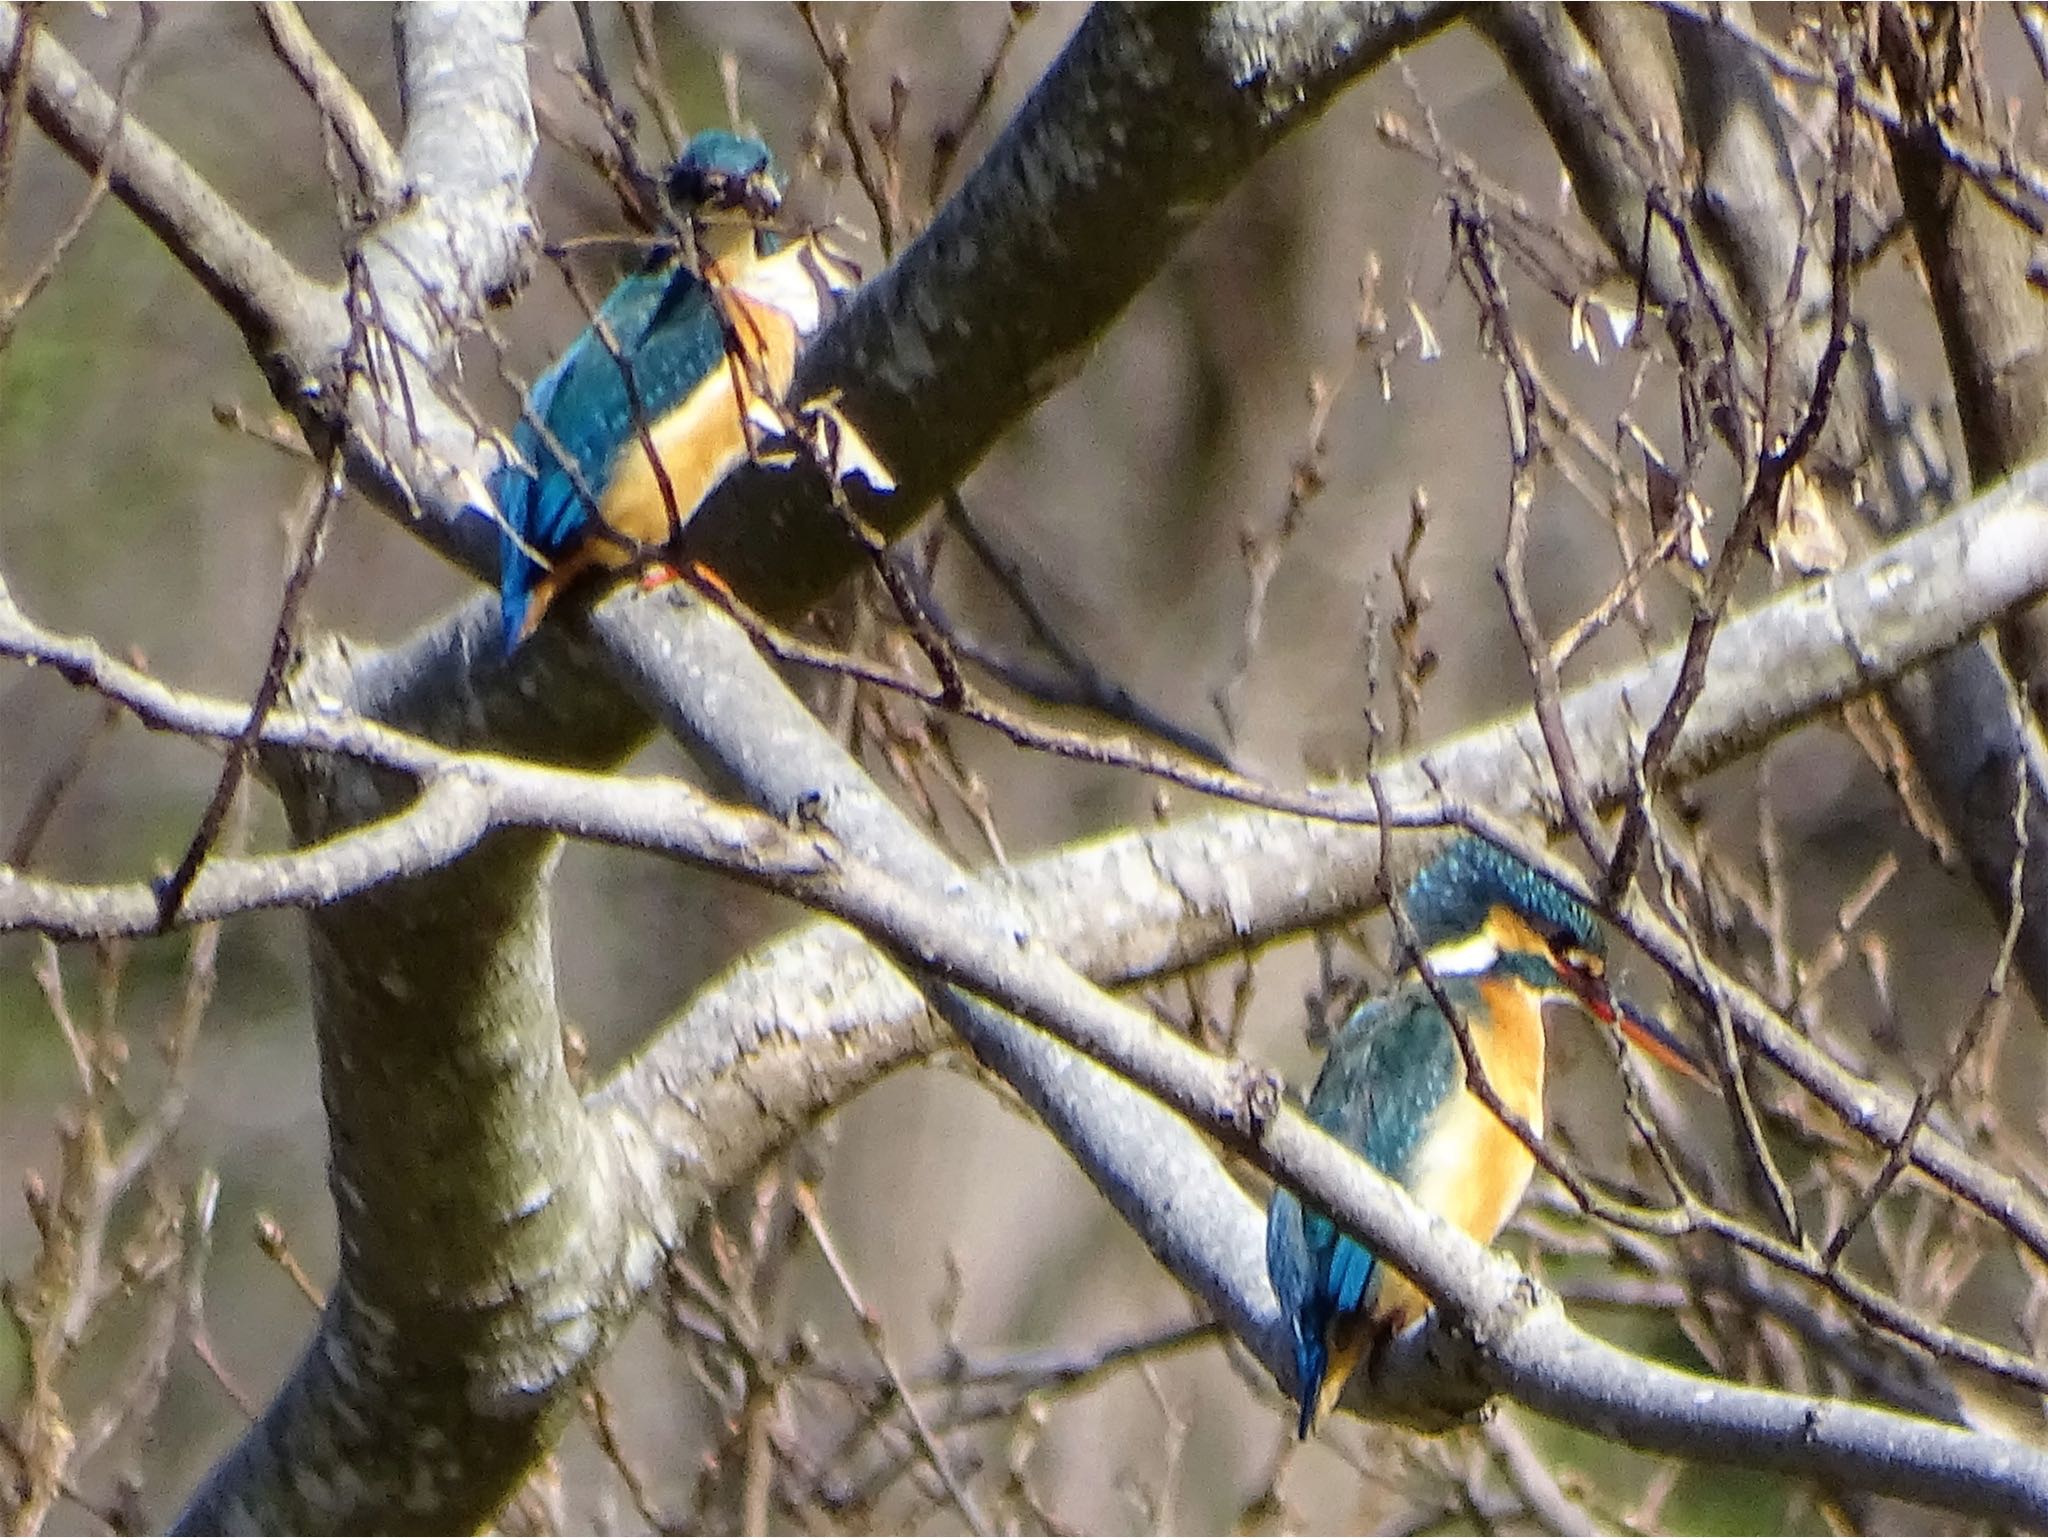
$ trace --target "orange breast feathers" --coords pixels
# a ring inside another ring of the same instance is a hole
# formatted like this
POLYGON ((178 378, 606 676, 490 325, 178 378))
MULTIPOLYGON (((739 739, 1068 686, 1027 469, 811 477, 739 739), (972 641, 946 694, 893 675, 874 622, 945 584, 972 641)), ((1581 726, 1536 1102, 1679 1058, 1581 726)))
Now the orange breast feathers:
MULTIPOLYGON (((1535 1159, 1519 1137, 1495 1116, 1466 1083, 1443 1110, 1418 1153, 1406 1183, 1419 1204, 1483 1244, 1490 1244, 1517 1208, 1532 1176, 1535 1159)), ((1540 1001, 1530 990, 1510 980, 1485 979, 1479 984, 1485 1007, 1466 1018, 1488 1084, 1503 1104, 1539 1135, 1543 1126, 1544 1035, 1540 1001)), ((1390 1270, 1374 1303, 1373 1318, 1381 1328, 1397 1332, 1424 1315, 1428 1299, 1403 1276, 1390 1270)))
POLYGON ((821 327, 833 296, 855 287, 859 273, 812 234, 770 256, 739 265, 711 263, 703 274, 727 322, 728 357, 683 402, 627 441, 605 476, 598 509, 601 525, 620 538, 595 534, 541 577, 533 596, 529 628, 557 594, 588 569, 630 567, 651 548, 666 544, 726 474, 748 459, 762 436, 777 432, 802 343, 821 327), (651 441, 660 470, 647 453, 651 441))

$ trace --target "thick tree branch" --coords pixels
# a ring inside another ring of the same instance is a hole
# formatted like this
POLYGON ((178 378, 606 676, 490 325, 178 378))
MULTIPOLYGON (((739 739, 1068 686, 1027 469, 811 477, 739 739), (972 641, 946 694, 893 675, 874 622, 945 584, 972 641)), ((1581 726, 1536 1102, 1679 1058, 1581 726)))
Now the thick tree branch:
POLYGON ((405 192, 405 172, 366 102, 314 36, 294 0, 258 0, 257 13, 276 53, 312 100, 357 171, 368 208, 380 214, 394 210, 405 192))
MULTIPOLYGON (((649 646, 647 628, 625 623, 621 606, 608 606, 597 622, 636 691, 702 763, 727 777, 758 805, 780 818, 813 823, 831 832, 847 850, 912 886, 970 906, 978 927, 1022 936, 1036 923, 1021 893, 962 871, 877 788, 777 676, 737 624, 695 601, 649 646)), ((929 978, 920 990, 934 1011, 1020 1094, 1164 1265, 1269 1365, 1292 1363, 1284 1329, 1268 1303, 1255 1214, 1247 1228, 1247 1204, 1194 1129, 1108 1071, 960 989, 929 978)), ((704 1058, 678 1082, 664 1073, 621 1075, 612 1101, 648 1125, 691 1133, 666 1144, 666 1155, 698 1184, 738 1167, 733 1148, 754 1146, 762 1128, 742 1128, 742 1117, 698 1112, 678 1123, 673 1096, 686 1083, 695 1092, 728 1079, 725 1070, 704 1058)), ((800 1088, 798 1104, 822 1109, 850 1086, 815 1082, 800 1088)), ((886 970, 872 975, 876 985, 901 988, 916 977, 886 970)), ((832 1065, 812 1055, 811 1070, 830 1080, 832 1065)), ((689 1033, 669 1032, 670 1042, 703 1041, 689 1033)), ((841 1065, 863 1054, 838 1053, 841 1065)))
MULTIPOLYGON (((1933 8, 1896 7, 1880 13, 1873 60, 1891 76, 1900 116, 1886 131, 1894 173, 1924 273, 1954 392, 1973 483, 1986 487, 2042 452, 2048 441, 2048 305, 2035 285, 2039 241, 1957 165, 1950 151, 1955 129, 1981 133, 1982 82, 1971 79, 1966 33, 1983 26, 1982 19, 1933 8)), ((2027 686, 2030 741, 2036 760, 2048 757, 2039 740, 2039 720, 2048 701, 2048 613, 2036 609, 2010 618, 2000 630, 2007 662, 2027 686)), ((2033 913, 2048 889, 2037 877, 2026 908, 2033 913)), ((2048 839, 2029 837, 2036 850, 2048 839)))
MULTIPOLYGON (((622 695, 561 687, 527 693, 528 676, 477 664, 496 617, 482 601, 457 619, 395 651, 333 657, 301 678, 293 697, 319 707, 273 710, 257 736, 280 774, 296 776, 285 755, 326 763, 330 785, 286 787, 327 807, 324 850, 208 864, 182 911, 194 923, 266 907, 307 906, 433 868, 471 840, 477 814, 457 788, 438 791, 414 830, 359 820, 406 808, 412 784, 562 786, 559 800, 522 787, 524 827, 576 835, 578 801, 607 782, 549 773, 462 750, 528 753, 580 732, 590 766, 606 765, 638 740, 642 718, 622 695), (346 763, 370 771, 388 805, 347 786, 346 763)), ((2048 460, 1935 523, 1880 550, 1852 569, 1781 594, 1723 626, 1705 687, 1670 756, 1674 776, 1695 778, 1955 647, 2002 614, 2048 589, 2048 460)), ((1534 720, 1523 715, 1443 743, 1384 771, 1381 780, 1402 823, 1433 816, 1438 790, 1506 816, 1550 816, 1558 803, 1534 720)), ((50 666, 155 728, 228 742, 247 727, 247 706, 185 694, 110 658, 92 641, 50 633, 28 620, 0 585, 0 654, 50 666)), ((1642 729, 1670 690, 1682 653, 1673 647, 1646 664, 1590 682, 1565 696, 1562 713, 1591 793, 1605 801, 1627 793, 1642 729)), ((0 930, 31 927, 76 938, 142 933, 154 901, 146 885, 70 886, 0 869, 0 930)), ((599 620, 608 644, 621 653, 672 646, 666 595, 622 592, 599 620)), ((1366 788, 1338 783, 1285 799, 1311 816, 1355 827, 1377 825, 1375 801, 1366 788)), ((545 676, 589 665, 543 635, 533 643, 545 676)))
MULTIPOLYGON (((833 394, 899 479, 889 497, 854 496, 861 518, 890 538, 906 530, 936 496, 962 479, 1002 432, 1072 373, 1089 342, 1107 327, 1248 168, 1281 138, 1311 122, 1345 86, 1452 18, 1455 7, 1428 4, 1318 5, 1105 6, 1093 9, 1015 119, 936 220, 806 353, 793 392, 798 400, 833 394)), ((775 616, 801 611, 867 560, 809 478, 758 471, 736 474, 692 519, 683 544, 754 607, 775 616)))
MULTIPOLYGON (((531 154, 516 29, 505 30, 510 7, 487 13, 482 24, 465 26, 466 11, 409 10, 403 66, 409 127, 402 153, 420 204, 377 233, 390 238, 363 250, 388 347, 371 376, 349 387, 357 429, 349 435, 352 471, 391 505, 426 516, 420 530, 447 548, 472 535, 466 555, 483 567, 489 525, 462 515, 481 490, 472 470, 476 430, 458 420, 423 383, 467 308, 504 270, 505 232, 518 230, 519 206, 500 203, 524 173, 524 161, 495 152, 510 143, 531 154), (486 127, 513 122, 528 137, 475 134, 482 153, 466 157, 465 91, 480 87, 486 127), (496 231, 456 224, 436 193, 457 192, 457 210, 500 215, 496 231), (516 110, 495 111, 499 82, 516 110), (434 135, 443 121, 457 133, 434 135)), ((497 1381, 497 1367, 466 1354, 479 1335, 455 1309, 407 1290, 401 1267, 382 1268, 361 1256, 360 1245, 400 1236, 352 1228, 355 1208, 343 1199, 344 1287, 298 1373, 255 1432, 219 1470, 185 1517, 186 1524, 331 1525, 407 1496, 412 1520, 445 1523, 473 1522, 490 1513, 490 1497, 522 1450, 545 1438, 561 1397, 541 1395, 516 1413, 495 1439, 480 1440, 467 1380, 497 1381), (433 1347, 401 1364, 398 1392, 366 1405, 350 1391, 372 1367, 393 1365, 365 1323, 415 1307, 424 1301, 437 1330, 414 1332, 433 1347), (380 1452, 415 1445, 425 1425, 450 1434, 449 1478, 433 1490, 386 1482, 380 1452), (324 1513, 306 1505, 305 1466, 340 1468, 366 1450, 379 1477, 367 1484, 323 1485, 341 1504, 324 1513), (360 1276, 391 1284, 396 1293, 363 1303, 360 1276), (363 1415, 378 1404, 390 1407, 391 1419, 363 1415), (436 1387, 446 1398, 438 1415, 431 1400, 436 1387), (333 1360, 347 1364, 346 1379, 336 1379, 333 1360)), ((1401 12, 1360 8, 1291 17, 1315 50, 1289 48, 1290 13, 1225 9, 1202 21, 1202 13, 1105 12, 1089 33, 1110 55, 1081 84, 1101 98, 1078 104, 1085 132, 1061 140, 1079 175, 1053 179, 1056 196, 1013 207, 1008 195, 1028 182, 997 168, 993 201, 984 191, 951 262, 1015 221, 1042 257, 1047 235, 1070 235, 1068 207, 1119 164, 1126 115, 1139 122, 1150 109, 1173 127, 1173 164, 1190 164, 1188 133, 1201 139, 1203 114, 1238 123, 1252 99, 1264 131, 1217 138, 1197 188, 1184 177, 1111 189, 1131 196, 1113 208, 1125 229, 1154 211, 1170 211, 1158 245, 1111 267, 1109 282, 1095 281, 1096 307, 1074 309, 1079 328, 1025 336, 1021 344, 1036 360, 1017 374, 1038 381, 1036 388, 977 416, 961 405, 956 417, 978 436, 956 466, 930 465, 920 452, 892 452, 896 469, 924 477, 924 491, 899 503, 907 517, 1054 379, 1057 362, 1101 326, 1170 252, 1171 239, 1219 195, 1281 131, 1301 121, 1414 27, 1386 25, 1401 12), (1218 39, 1191 81, 1160 69, 1193 32, 1218 39), (1178 77, 1200 94, 1161 91, 1178 77), (1018 216, 1033 209, 1047 222, 1043 229, 1018 216)), ((487 1000, 509 1012, 502 1023, 449 997, 458 1040, 473 1035, 486 1063, 508 1048, 542 1066, 526 1093, 539 1096, 540 1132, 517 1140, 514 1164, 547 1187, 548 1155, 580 1160, 574 1139, 557 1138, 560 1080, 547 975, 544 842, 502 834, 458 866, 424 881, 399 882, 324 913, 317 927, 336 941, 314 947, 326 1073, 363 1076, 365 1061, 348 1046, 360 1028, 382 1039, 396 1032, 400 1002, 375 997, 378 982, 426 964, 480 984, 501 977, 525 984, 519 995, 487 1000), (426 900, 436 913, 472 913, 474 923, 433 927, 432 947, 407 946, 419 922, 411 903, 426 900), (367 1025, 349 1019, 354 1008, 367 1010, 367 1025)), ((464 740, 477 741, 494 713, 530 751, 596 764, 625 752, 638 731, 615 710, 611 692, 549 674, 580 661, 573 646, 539 645, 524 649, 520 661, 533 695, 504 694, 496 669, 485 667, 429 701, 398 684, 389 702, 436 717, 464 740), (597 695, 603 730, 552 734, 561 720, 517 721, 523 707, 555 693, 578 702, 597 695), (476 695, 498 695, 499 705, 476 711, 476 695)), ((408 1122, 415 1090, 430 1082, 384 1072, 360 1086, 330 1087, 336 1146, 349 1148, 351 1181, 378 1187, 417 1173, 412 1149, 382 1147, 373 1129, 408 1122)), ((294 829, 311 838, 387 812, 403 786, 277 762, 272 767, 295 810, 294 829)), ((924 380, 918 414, 926 423, 956 416, 948 391, 965 390, 990 361, 967 327, 945 327, 947 369, 924 380)), ((529 1331, 503 1330, 527 1369, 566 1378, 578 1354, 600 1344, 609 1315, 602 1308, 575 1323, 581 1333, 570 1350, 560 1328, 544 1328, 525 1351, 529 1331)), ((1065 253, 1066 279, 1040 271, 1033 291, 1056 296, 1099 261, 1106 228, 1097 219, 1092 234, 1065 253)), ((409 1056, 450 1026, 440 1019, 392 1045, 409 1069, 427 1069, 409 1056)), ((499 1133, 474 1121, 472 1155, 500 1157, 499 1133)), ((936 317, 961 296, 932 291, 917 300, 917 317, 936 317)), ((491 1086, 487 1076, 482 1103, 501 1113, 522 1105, 518 1095, 491 1086)), ((751 534, 787 557, 793 536, 761 522, 751 534)), ((464 1062, 467 1051, 442 1036, 442 1061, 464 1062)), ((487 1201, 474 1219, 486 1231, 494 1216, 487 1201)), ((989 274, 981 271, 968 290, 986 293, 989 274)), ((530 1262, 580 1268, 559 1255, 530 1262)))
MULTIPOLYGON (((1459 1384, 1513 1378, 1509 1391, 1580 1424, 1601 1424, 1620 1440, 1673 1452, 1686 1451, 1677 1433, 1710 1397, 1717 1412, 1689 1422, 1722 1459, 1812 1470, 1816 1462, 1851 1482, 1897 1481, 1901 1457, 1953 1500, 1997 1505, 2007 1516, 2048 1501, 2047 1468, 2011 1469, 2009 1448, 1943 1428, 1847 1406, 1719 1387, 1709 1396, 1696 1378, 1648 1366, 1579 1332, 1553 1307, 1530 1311, 1519 1280, 1492 1303, 1510 1347, 1497 1358, 1487 1329, 1475 1329, 1481 1362, 1444 1363, 1458 1345, 1440 1338, 1412 1342, 1382 1367, 1371 1412, 1439 1425, 1470 1404, 1459 1384), (1785 1444, 1787 1426, 1827 1427, 1823 1448, 1785 1444)), ((1292 1347, 1262 1272, 1262 1217, 1193 1128, 1165 1114, 1127 1083, 952 986, 929 980, 923 995, 1046 1119, 1051 1130, 1168 1269, 1200 1296, 1285 1386, 1293 1381, 1292 1347)), ((691 605, 676 647, 646 648, 629 625, 608 629, 638 687, 689 744, 780 815, 829 828, 852 851, 942 900, 962 926, 1027 940, 1032 921, 996 883, 968 883, 845 757, 732 626, 701 605, 691 605)), ((692 1073, 635 1073, 620 1078, 617 1104, 660 1126, 664 1103, 700 1107, 705 1080, 692 1073)), ((694 1190, 713 1182, 687 1143, 672 1150, 694 1190)), ((734 1116, 691 1117, 725 1155, 734 1116)), ((1224 1068, 1225 1081, 1256 1097, 1258 1074, 1224 1068)), ((1124 1012, 1129 1052, 1151 1024, 1124 1012)), ((1237 1127, 1212 1118, 1208 1131, 1229 1141, 1237 1127)), ((1056 922, 1062 955, 1072 921, 1056 922)), ((711 1038, 695 1030, 675 1038, 699 1044, 711 1038)), ((1129 1076, 1156 1092, 1158 1081, 1135 1072, 1129 1076)), ((989 945, 961 936, 968 953, 989 945)))

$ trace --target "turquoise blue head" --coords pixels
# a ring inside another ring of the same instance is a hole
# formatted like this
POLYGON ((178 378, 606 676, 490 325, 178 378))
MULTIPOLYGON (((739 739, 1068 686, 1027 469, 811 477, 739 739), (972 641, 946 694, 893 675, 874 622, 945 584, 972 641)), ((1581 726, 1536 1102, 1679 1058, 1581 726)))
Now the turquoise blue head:
POLYGON ((1508 974, 1546 992, 1570 994, 1603 1020, 1615 1019, 1605 980, 1605 940, 1593 910, 1563 887, 1498 846, 1470 835, 1459 838, 1415 877, 1405 891, 1403 905, 1419 946, 1437 972, 1459 975, 1508 974))
POLYGON ((728 215, 762 223, 771 219, 781 210, 781 187, 772 154, 760 140, 723 130, 706 130, 695 135, 669 170, 666 183, 675 209, 698 217, 728 215))
POLYGON ((1606 973, 1604 936, 1596 916, 1584 902, 1513 855, 1482 839, 1466 835, 1457 840, 1417 875, 1406 890, 1403 902, 1417 941, 1438 975, 1512 977, 1549 997, 1570 999, 1663 1065, 1700 1084, 1713 1087, 1716 1080, 1691 1049, 1660 1020, 1645 1013, 1611 991, 1606 973))

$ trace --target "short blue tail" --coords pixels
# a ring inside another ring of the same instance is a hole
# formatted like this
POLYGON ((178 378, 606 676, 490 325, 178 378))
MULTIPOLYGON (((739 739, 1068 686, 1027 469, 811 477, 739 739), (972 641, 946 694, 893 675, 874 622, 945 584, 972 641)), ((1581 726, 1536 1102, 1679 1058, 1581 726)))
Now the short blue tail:
POLYGON ((1322 1387, 1329 1363, 1328 1350, 1318 1330, 1305 1335, 1297 1328, 1295 1343, 1295 1355, 1300 1403, 1298 1438, 1306 1441, 1314 1428, 1322 1387))
POLYGON ((531 592, 530 585, 522 580, 524 574, 511 571, 515 563, 526 564, 516 550, 506 550, 501 557, 508 574, 501 584, 501 612, 505 653, 509 657, 518 649, 524 633, 531 592))

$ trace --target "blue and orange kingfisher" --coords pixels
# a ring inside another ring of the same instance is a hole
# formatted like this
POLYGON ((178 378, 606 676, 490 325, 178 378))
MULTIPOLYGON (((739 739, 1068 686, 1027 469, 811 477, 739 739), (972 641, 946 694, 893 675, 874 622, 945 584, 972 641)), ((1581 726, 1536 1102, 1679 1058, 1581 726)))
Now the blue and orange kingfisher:
MULTIPOLYGON (((1564 888, 1491 843, 1470 836, 1459 838, 1415 877, 1402 900, 1414 937, 1447 1001, 1460 1013, 1488 1083, 1503 1105, 1535 1132, 1543 1128, 1544 1005, 1567 1002, 1628 1036, 1669 1066, 1700 1076, 1688 1053, 1659 1026, 1613 999, 1606 978, 1603 937, 1591 910, 1564 888)), ((1361 1003, 1336 1033, 1306 1106, 1308 1117, 1406 1188, 1421 1205, 1484 1244, 1492 1242, 1516 1208, 1531 1178, 1535 1160, 1523 1141, 1471 1090, 1459 1044, 1412 956, 1390 991, 1361 1003)), ((1413 1284, 1285 1188, 1277 1188, 1268 1213, 1268 1273, 1293 1332, 1303 1439, 1337 1399, 1353 1370, 1380 1344, 1424 1317, 1430 1302, 1413 1284)))
MULTIPOLYGON (((500 587, 505 648, 515 650, 565 588, 588 570, 631 568, 665 548, 718 481, 788 427, 785 401, 801 346, 821 325, 833 298, 855 286, 859 274, 814 233, 783 243, 770 227, 781 210, 781 190, 770 151, 756 139, 714 129, 694 136, 666 176, 670 203, 690 223, 690 240, 664 240, 608 295, 591 325, 533 385, 513 435, 514 454, 494 476, 490 488, 502 514, 500 587)), ((837 473, 864 475, 877 490, 889 490, 888 475, 849 426, 836 417, 837 473)))

